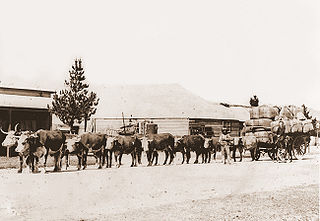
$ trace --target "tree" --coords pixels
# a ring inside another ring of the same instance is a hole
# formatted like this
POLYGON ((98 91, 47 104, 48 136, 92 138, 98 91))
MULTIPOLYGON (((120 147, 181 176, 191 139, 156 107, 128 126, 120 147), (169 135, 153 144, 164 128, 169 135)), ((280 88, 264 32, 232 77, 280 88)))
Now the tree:
POLYGON ((251 98, 250 99, 250 105, 253 106, 258 106, 259 104, 259 100, 257 96, 255 95, 251 98))
POLYGON ((304 104, 302 105, 303 111, 304 116, 308 119, 312 119, 312 116, 310 114, 310 110, 308 110, 308 109, 304 104))
POLYGON ((81 59, 76 59, 74 64, 69 72, 69 80, 65 80, 65 86, 66 88, 60 91, 58 95, 56 92, 53 96, 52 107, 49 107, 50 112, 56 115, 64 124, 69 125, 71 130, 75 122, 81 123, 85 119, 85 131, 86 129, 86 121, 90 119, 91 115, 95 113, 99 100, 97 97, 96 93, 88 91, 89 85, 85 81, 84 71, 81 59))

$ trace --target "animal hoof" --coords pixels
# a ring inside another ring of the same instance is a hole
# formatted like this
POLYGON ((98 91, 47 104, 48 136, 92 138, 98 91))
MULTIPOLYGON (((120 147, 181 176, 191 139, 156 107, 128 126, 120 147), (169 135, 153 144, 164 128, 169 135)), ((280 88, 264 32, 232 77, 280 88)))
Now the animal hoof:
POLYGON ((18 173, 22 173, 22 170, 18 170, 18 173))
POLYGON ((102 169, 102 166, 99 166, 98 169, 102 169))

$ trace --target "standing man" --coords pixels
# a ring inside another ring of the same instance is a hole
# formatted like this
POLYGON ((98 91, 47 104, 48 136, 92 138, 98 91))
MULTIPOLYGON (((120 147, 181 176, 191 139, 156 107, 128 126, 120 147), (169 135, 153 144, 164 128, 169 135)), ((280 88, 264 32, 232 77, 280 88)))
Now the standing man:
POLYGON ((226 164, 226 159, 228 162, 228 164, 232 164, 230 162, 230 143, 233 139, 229 134, 227 128, 223 128, 222 131, 222 133, 219 138, 219 142, 221 145, 221 152, 223 160, 223 163, 226 164))

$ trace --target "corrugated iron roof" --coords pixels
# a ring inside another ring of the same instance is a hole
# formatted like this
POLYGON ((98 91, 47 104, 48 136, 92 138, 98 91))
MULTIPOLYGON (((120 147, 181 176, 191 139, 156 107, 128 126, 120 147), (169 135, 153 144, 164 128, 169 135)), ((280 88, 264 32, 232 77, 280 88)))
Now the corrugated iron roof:
POLYGON ((124 112, 126 118, 131 116, 140 118, 175 117, 198 118, 227 119, 239 120, 243 121, 249 118, 249 112, 242 108, 228 108, 221 105, 210 102, 194 94, 177 84, 156 84, 152 85, 107 85, 93 88, 97 93, 100 98, 100 103, 95 117, 121 117, 121 113, 124 112))
POLYGON ((39 97, 20 96, 14 95, 8 95, 0 94, 0 106, 3 107, 11 107, 28 108, 47 109, 47 104, 51 104, 52 99, 51 98, 39 97))

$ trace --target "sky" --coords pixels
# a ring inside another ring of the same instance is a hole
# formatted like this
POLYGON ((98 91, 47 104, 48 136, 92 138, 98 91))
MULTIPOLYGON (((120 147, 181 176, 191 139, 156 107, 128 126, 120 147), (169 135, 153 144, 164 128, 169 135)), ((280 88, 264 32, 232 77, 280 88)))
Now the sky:
POLYGON ((127 1, 71 1, 18 1, 0 1, 0 85, 14 85, 24 87, 44 88, 57 90, 61 89, 75 58, 82 58, 87 79, 91 85, 118 84, 147 84, 178 83, 195 94, 213 102, 225 102, 235 104, 248 104, 251 96, 255 93, 259 98, 261 104, 287 105, 292 104, 298 105, 305 104, 320 111, 320 1, 274 0, 263 1, 253 0, 219 0, 201 1, 197 0, 127 1))

